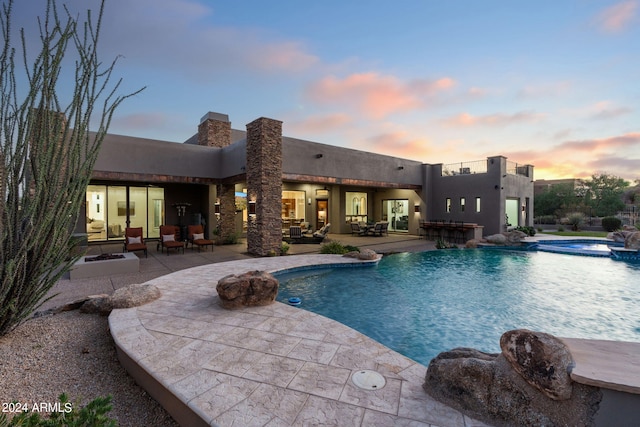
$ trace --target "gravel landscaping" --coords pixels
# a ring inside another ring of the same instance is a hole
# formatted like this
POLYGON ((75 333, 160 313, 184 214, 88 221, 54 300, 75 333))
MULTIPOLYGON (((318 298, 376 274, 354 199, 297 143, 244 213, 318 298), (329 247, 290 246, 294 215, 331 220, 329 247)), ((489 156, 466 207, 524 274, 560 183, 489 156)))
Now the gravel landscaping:
MULTIPOLYGON (((161 406, 139 387, 118 362, 113 341, 109 333, 107 317, 91 314, 85 314, 75 310, 31 319, 0 339, 0 405, 16 401, 31 406, 35 403, 55 403, 62 392, 66 393, 74 406, 83 405, 99 396, 112 395, 112 411, 108 414, 122 426, 136 426, 173 427, 178 425, 161 406)), ((7 404, 0 409, 8 410, 7 404)))

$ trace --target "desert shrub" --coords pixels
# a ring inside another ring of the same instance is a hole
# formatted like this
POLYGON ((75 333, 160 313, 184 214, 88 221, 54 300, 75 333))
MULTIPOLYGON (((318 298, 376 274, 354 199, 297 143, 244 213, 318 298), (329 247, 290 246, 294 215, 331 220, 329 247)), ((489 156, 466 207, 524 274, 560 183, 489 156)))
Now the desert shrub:
POLYGON ((575 212, 573 213, 569 213, 566 220, 568 225, 570 225, 572 230, 574 231, 578 231, 584 223, 585 217, 584 213, 579 212, 575 212))
POLYGON ((236 232, 232 233, 225 237, 223 241, 223 245, 230 245, 237 244, 239 240, 240 236, 240 234, 236 232))
POLYGON ((536 232, 535 228, 530 226, 518 226, 520 227, 516 227, 515 230, 521 231, 525 233, 529 236, 535 236, 536 232))
POLYGON ((438 238, 435 242, 435 245, 437 249, 448 249, 452 247, 450 243, 446 241, 442 238, 438 238))
POLYGON ((610 232, 615 231, 621 228, 622 224, 621 220, 615 217, 604 217, 602 220, 602 226, 606 231, 610 232))
POLYGON ((359 248, 351 245, 346 245, 344 246, 348 253, 349 252, 359 252, 360 250, 359 248))
POLYGON ((349 251, 346 246, 342 245, 341 243, 336 241, 333 241, 322 245, 320 249, 320 253, 323 254, 344 254, 349 252, 349 251))
POLYGON ((290 248, 289 244, 288 243, 283 241, 281 245, 281 255, 286 255, 288 252, 290 248))

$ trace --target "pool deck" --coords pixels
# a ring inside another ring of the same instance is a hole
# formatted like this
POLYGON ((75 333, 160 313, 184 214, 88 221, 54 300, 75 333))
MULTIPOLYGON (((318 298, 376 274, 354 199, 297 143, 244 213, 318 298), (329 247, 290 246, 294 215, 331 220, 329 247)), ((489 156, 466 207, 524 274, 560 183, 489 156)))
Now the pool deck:
POLYGON ((292 257, 263 258, 207 265, 163 276, 148 282, 160 288, 163 294, 159 300, 136 308, 114 310, 108 319, 121 361, 131 375, 183 425, 258 426, 325 425, 382 426, 397 425, 480 426, 484 425, 430 398, 422 388, 426 367, 389 349, 345 325, 301 309, 277 302, 268 306, 229 311, 220 307, 215 289, 218 280, 226 275, 251 270, 275 271, 310 265, 356 263, 363 262, 335 255, 305 255, 292 257), (374 391, 359 389, 351 380, 352 375, 362 370, 372 370, 382 374, 387 383, 374 391))

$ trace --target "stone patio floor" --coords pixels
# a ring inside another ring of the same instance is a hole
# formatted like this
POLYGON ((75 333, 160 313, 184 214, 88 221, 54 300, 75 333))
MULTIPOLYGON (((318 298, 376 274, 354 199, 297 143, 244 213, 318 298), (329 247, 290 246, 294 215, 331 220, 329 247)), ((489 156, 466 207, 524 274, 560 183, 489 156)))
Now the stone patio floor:
POLYGON ((198 267, 153 279, 148 282, 160 288, 164 294, 160 299, 137 308, 114 310, 109 318, 110 328, 124 365, 138 382, 154 384, 146 389, 183 425, 208 425, 231 426, 305 426, 310 425, 371 426, 409 425, 414 426, 479 426, 484 425, 430 398, 421 387, 426 371, 425 367, 393 351, 340 323, 289 305, 277 303, 267 306, 230 311, 219 307, 215 289, 218 280, 229 274, 253 270, 275 271, 288 268, 322 264, 352 263, 357 261, 335 255, 306 255, 226 262, 198 267), (351 380, 352 374, 362 370, 372 370, 384 375, 387 384, 376 390, 360 390, 351 380))

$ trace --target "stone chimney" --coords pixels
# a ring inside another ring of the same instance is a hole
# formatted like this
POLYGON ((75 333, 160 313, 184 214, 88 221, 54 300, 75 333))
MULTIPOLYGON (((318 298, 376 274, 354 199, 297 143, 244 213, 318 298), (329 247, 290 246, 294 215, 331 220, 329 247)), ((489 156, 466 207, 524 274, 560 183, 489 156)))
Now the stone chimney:
POLYGON ((221 148, 225 147, 231 144, 231 123, 229 120, 228 115, 213 112, 209 112, 204 116, 203 116, 198 127, 198 145, 221 148))
POLYGON ((282 238, 281 230, 282 226, 281 218, 282 200, 282 122, 266 118, 261 118, 247 124, 247 156, 246 172, 248 196, 248 203, 255 203, 255 215, 251 214, 248 223, 247 237, 248 253, 263 256, 280 253, 282 238))

